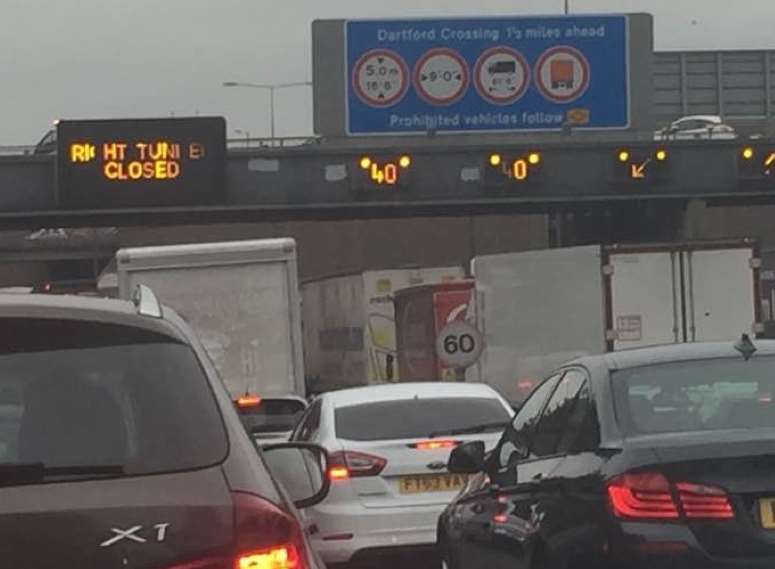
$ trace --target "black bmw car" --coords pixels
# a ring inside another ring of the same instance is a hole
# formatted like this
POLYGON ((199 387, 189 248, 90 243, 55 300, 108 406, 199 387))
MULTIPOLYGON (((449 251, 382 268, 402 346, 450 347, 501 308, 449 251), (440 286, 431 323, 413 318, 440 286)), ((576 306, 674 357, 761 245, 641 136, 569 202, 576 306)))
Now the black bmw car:
POLYGON ((702 343, 633 350, 579 359, 559 369, 532 393, 492 453, 485 455, 483 443, 468 443, 453 450, 448 467, 451 472, 473 474, 467 487, 439 518, 438 542, 447 569, 700 568, 775 568, 775 342, 763 341, 754 345, 745 337, 738 343, 702 343))

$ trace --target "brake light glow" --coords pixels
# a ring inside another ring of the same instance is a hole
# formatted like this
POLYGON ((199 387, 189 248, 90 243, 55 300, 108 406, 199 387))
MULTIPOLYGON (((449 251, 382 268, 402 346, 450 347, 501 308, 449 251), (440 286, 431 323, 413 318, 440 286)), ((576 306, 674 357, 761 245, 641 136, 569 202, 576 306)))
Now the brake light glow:
POLYGON ((724 490, 714 487, 692 483, 680 482, 672 485, 663 474, 651 472, 626 474, 613 479, 608 486, 609 499, 615 515, 620 518, 639 520, 676 520, 680 518, 691 520, 728 520, 734 518, 734 512, 728 495, 724 490))
POLYGON ((685 483, 677 483, 677 487, 682 508, 686 517, 692 519, 734 519, 734 513, 728 495, 722 490, 718 488, 695 484, 685 483))
POLYGON ((640 473, 636 474, 626 474, 616 478, 609 483, 608 490, 610 502, 617 517, 628 519, 645 519, 666 520, 679 518, 679 512, 673 500, 669 483, 665 476, 659 473, 640 473))
POLYGON ((387 461, 383 458, 366 453, 351 451, 340 451, 331 454, 329 461, 329 479, 332 481, 341 480, 349 478, 376 476, 382 472, 387 464, 387 461))
POLYGON ((240 397, 237 401, 237 406, 240 408, 246 408, 257 407, 262 403, 262 398, 258 396, 252 395, 247 395, 240 397))
POLYGON ((419 442, 411 446, 418 450, 434 450, 454 448, 458 445, 458 441, 448 440, 432 440, 430 441, 419 442))
POLYGON ((332 481, 345 480, 349 478, 350 474, 349 469, 343 466, 330 467, 328 472, 329 478, 332 481))
POLYGON ((294 517, 275 505, 255 495, 238 492, 232 493, 235 506, 235 553, 228 567, 235 569, 307 569, 303 532, 298 522, 294 517))
POLYGON ((217 555, 168 566, 163 569, 310 569, 306 560, 303 532, 297 520, 291 515, 277 506, 256 495, 243 492, 232 492, 234 507, 234 548, 229 552, 221 552, 217 555))
POLYGON ((300 567, 300 561, 298 553, 295 547, 291 546, 273 548, 268 550, 248 553, 240 556, 237 560, 236 569, 296 569, 300 567))

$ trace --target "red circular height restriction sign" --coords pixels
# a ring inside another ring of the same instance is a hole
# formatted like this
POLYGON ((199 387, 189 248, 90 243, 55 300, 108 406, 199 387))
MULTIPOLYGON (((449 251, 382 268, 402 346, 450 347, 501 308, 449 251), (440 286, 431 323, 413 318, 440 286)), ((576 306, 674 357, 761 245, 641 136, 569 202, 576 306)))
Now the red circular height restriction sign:
POLYGON ((390 50, 378 49, 365 53, 356 63, 353 70, 352 81, 354 89, 359 98, 367 105, 378 108, 391 106, 399 102, 405 96, 410 84, 408 67, 400 55, 390 50))

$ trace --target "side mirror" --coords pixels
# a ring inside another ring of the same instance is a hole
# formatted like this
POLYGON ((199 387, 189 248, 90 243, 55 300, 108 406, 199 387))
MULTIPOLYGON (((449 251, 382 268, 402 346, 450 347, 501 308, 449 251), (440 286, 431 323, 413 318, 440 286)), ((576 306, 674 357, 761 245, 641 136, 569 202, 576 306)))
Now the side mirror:
POLYGON ((323 501, 329 493, 330 482, 326 474, 328 470, 328 453, 320 446, 303 443, 283 443, 264 446, 259 449, 271 473, 284 487, 297 508, 306 508, 317 504, 323 501))
POLYGON ((448 472, 455 474, 475 474, 484 471, 485 467, 485 445, 483 441, 471 441, 454 448, 450 455, 448 463, 448 472))

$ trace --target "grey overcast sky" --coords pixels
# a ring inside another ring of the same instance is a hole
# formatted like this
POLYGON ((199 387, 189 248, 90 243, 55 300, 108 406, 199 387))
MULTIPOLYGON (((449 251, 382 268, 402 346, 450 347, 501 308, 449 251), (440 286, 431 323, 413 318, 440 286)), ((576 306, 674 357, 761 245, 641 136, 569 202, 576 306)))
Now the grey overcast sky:
MULTIPOLYGON (((224 79, 273 83, 306 80, 311 77, 310 24, 316 18, 354 18, 552 14, 561 13, 564 0, 394 0, 390 2, 359 0, 0 0, 0 144, 34 144, 55 118, 95 118, 211 114, 227 116, 230 136, 237 136, 236 130, 264 137, 269 133, 268 95, 263 91, 221 88, 224 79)), ((774 49, 775 0, 570 0, 573 12, 651 12, 655 17, 657 49, 774 49)), ((277 130, 279 135, 303 135, 311 132, 311 94, 306 87, 284 91, 277 101, 277 130)))

